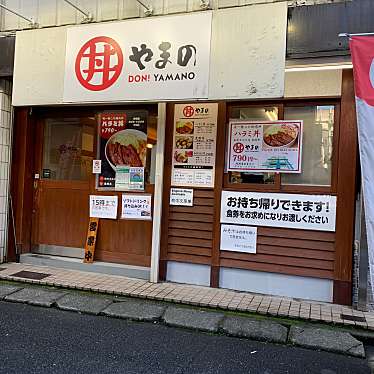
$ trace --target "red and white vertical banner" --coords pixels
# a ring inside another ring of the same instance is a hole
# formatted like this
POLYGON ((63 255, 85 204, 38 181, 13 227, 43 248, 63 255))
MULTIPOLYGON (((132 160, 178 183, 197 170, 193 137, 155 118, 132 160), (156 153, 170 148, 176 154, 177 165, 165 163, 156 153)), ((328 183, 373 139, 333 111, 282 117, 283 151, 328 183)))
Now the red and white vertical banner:
POLYGON ((355 84, 356 105, 361 166, 362 179, 365 210, 370 272, 371 284, 374 285, 374 36, 352 36, 350 40, 350 46, 352 58, 355 84))

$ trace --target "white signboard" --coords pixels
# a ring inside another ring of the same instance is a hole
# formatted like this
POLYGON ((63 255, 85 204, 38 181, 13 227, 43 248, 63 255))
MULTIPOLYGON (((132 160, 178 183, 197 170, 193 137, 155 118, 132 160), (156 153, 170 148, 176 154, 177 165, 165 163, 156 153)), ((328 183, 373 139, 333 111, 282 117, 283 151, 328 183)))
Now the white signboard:
POLYGON ((64 90, 63 102, 91 102, 135 100, 155 100, 197 98, 208 98, 208 90, 212 11, 181 16, 163 17, 153 17, 145 19, 74 27, 67 29, 64 90))
POLYGON ((220 248, 221 250, 230 251, 249 253, 256 253, 257 237, 257 228, 248 226, 228 225, 221 225, 221 241, 220 248))
POLYGON ((277 171, 283 173, 301 173, 301 167, 302 145, 303 125, 302 121, 273 121, 269 122, 249 121, 238 121, 234 120, 229 123, 229 143, 228 147, 229 153, 228 171, 245 171, 262 172, 277 171))
POLYGON ((298 229, 326 231, 335 231, 336 209, 336 197, 327 195, 309 195, 245 192, 223 191, 221 205, 221 222, 226 223, 241 224, 259 226, 280 227, 298 229))
POLYGON ((90 217, 113 219, 117 219, 118 196, 108 196, 94 195, 90 195, 90 217))
POLYGON ((218 111, 218 103, 203 104, 195 103, 193 104, 175 104, 173 147, 172 172, 172 186, 214 187, 216 148, 217 119, 218 111))
POLYGON ((171 188, 170 195, 170 205, 183 206, 193 206, 193 189, 189 189, 171 188))
POLYGON ((124 219, 149 220, 151 220, 151 209, 152 207, 151 200, 152 202, 151 195, 140 195, 122 194, 122 211, 121 218, 124 219))
POLYGON ((98 160, 93 160, 93 174, 99 174, 101 173, 101 169, 102 163, 101 165, 101 160, 97 159, 98 160))

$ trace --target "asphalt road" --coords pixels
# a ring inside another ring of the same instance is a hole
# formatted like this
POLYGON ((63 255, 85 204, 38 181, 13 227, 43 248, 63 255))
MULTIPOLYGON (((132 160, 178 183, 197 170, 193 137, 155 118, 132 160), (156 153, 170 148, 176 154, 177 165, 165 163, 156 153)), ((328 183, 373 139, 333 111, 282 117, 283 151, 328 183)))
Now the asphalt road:
POLYGON ((6 302, 0 302, 0 373, 90 373, 153 373, 225 373, 267 374, 284 373, 307 374, 339 374, 348 373, 353 374, 370 373, 366 361, 334 354, 284 346, 256 342, 223 336, 217 336, 147 323, 138 323, 104 317, 98 317, 63 311, 6 302))

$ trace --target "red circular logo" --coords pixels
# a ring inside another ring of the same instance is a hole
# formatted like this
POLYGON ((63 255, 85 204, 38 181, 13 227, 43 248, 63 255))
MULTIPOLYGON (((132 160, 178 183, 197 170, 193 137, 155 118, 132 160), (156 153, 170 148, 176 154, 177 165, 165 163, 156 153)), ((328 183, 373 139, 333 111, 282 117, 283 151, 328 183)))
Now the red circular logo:
POLYGON ((244 145, 241 143, 236 143, 233 145, 233 149, 235 153, 242 153, 244 150, 244 145))
POLYGON ((191 106, 186 106, 185 108, 184 106, 183 113, 185 117, 192 117, 194 113, 194 108, 191 106))
POLYGON ((113 85, 117 80, 121 73, 123 65, 123 53, 118 43, 111 38, 103 36, 95 37, 84 44, 78 53, 75 64, 75 71, 77 78, 83 87, 91 91, 101 91, 106 89, 113 85))

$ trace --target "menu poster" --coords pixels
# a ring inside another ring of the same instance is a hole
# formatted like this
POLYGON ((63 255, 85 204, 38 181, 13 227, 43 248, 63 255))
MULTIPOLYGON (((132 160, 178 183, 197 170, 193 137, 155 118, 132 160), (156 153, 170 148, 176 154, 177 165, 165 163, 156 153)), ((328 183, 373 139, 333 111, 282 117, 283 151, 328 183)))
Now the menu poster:
POLYGON ((267 122, 234 120, 229 123, 229 145, 228 170, 242 172, 250 171, 257 172, 268 172, 275 171, 283 173, 301 173, 303 121, 277 121, 267 122))
POLYGON ((143 110, 133 111, 109 112, 100 113, 99 120, 98 158, 102 161, 101 171, 98 175, 97 180, 97 187, 101 189, 115 190, 116 170, 116 166, 126 166, 132 168, 143 168, 146 166, 147 142, 147 122, 148 112, 143 110))
POLYGON ((216 148, 217 118, 218 110, 218 103, 198 104, 176 104, 174 118, 172 170, 172 175, 171 186, 214 187, 216 148))

